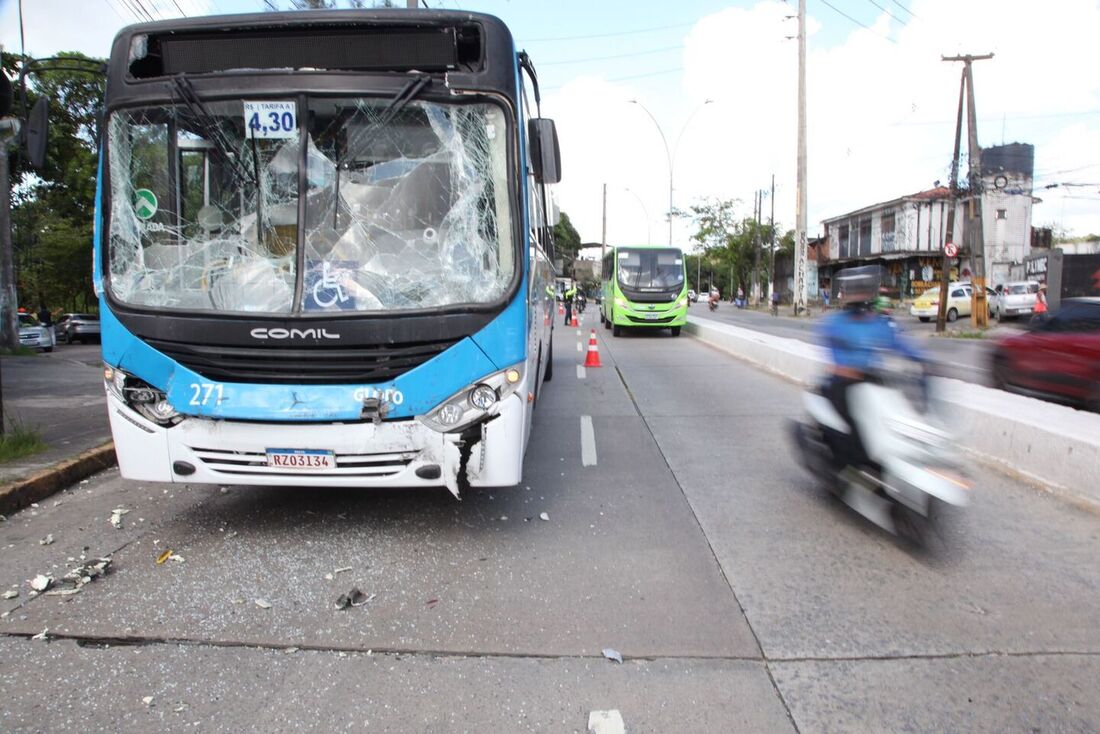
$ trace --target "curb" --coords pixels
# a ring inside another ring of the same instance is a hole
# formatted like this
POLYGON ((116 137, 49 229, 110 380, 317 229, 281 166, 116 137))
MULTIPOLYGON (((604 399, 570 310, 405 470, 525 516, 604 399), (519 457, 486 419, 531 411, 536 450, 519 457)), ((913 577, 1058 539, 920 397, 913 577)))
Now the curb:
POLYGON ((61 490, 66 487, 104 469, 115 466, 117 462, 113 440, 100 446, 81 453, 73 458, 57 463, 52 467, 26 478, 0 485, 0 514, 10 515, 61 490))

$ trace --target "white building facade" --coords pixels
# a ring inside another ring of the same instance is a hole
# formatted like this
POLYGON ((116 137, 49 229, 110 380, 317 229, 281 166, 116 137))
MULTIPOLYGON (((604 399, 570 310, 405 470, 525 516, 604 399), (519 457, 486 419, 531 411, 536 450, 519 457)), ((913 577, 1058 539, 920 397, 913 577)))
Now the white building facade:
MULTIPOLYGON (((951 201, 949 188, 940 187, 865 207, 824 221, 830 263, 821 275, 822 285, 827 287, 833 273, 840 268, 877 262, 885 266, 893 281, 890 285, 903 297, 915 295, 939 284, 943 248, 946 243, 947 222, 951 201)), ((981 206, 987 284, 994 285, 1008 280, 1011 264, 1021 262, 1030 251, 1031 235, 1033 146, 1014 143, 984 150, 982 161, 983 192, 975 205, 981 206)), ((951 262, 951 278, 967 279, 973 270, 967 230, 971 201, 962 198, 957 204, 953 238, 961 254, 951 262)))

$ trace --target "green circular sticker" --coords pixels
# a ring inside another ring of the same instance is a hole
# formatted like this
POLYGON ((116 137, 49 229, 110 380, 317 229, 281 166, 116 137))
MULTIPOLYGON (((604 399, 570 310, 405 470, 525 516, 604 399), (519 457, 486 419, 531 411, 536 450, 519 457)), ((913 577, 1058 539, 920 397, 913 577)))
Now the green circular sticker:
POLYGON ((135 191, 134 197, 134 208, 136 216, 140 219, 145 220, 151 219, 156 213, 158 209, 158 201, 156 195, 149 189, 142 188, 135 191))

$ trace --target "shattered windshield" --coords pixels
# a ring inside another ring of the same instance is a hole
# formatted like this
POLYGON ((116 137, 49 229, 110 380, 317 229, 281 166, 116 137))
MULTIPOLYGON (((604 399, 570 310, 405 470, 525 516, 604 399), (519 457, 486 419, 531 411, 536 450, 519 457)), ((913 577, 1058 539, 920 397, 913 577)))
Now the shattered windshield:
POLYGON ((618 254, 618 277, 621 285, 638 290, 669 290, 682 287, 684 280, 683 256, 679 249, 647 249, 629 250, 619 249, 618 254))
POLYGON ((201 101, 192 95, 185 104, 116 112, 110 120, 110 289, 119 301, 145 307, 277 314, 332 311, 362 312, 433 308, 497 301, 507 290, 516 266, 509 207, 506 126, 503 111, 491 104, 446 105, 415 101, 395 111, 387 99, 314 98, 301 111, 294 100, 201 101), (301 145, 300 125, 306 125, 306 149, 301 145))

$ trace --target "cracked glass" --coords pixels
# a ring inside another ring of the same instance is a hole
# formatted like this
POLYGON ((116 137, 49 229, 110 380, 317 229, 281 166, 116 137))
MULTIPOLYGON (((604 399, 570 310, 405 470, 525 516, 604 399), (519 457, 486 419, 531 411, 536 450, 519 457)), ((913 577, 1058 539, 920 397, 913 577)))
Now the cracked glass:
POLYGON ((278 128, 273 137, 250 115, 265 102, 199 100, 192 94, 182 95, 189 103, 113 113, 110 123, 110 289, 115 298, 130 305, 166 309, 284 314, 303 312, 369 312, 442 308, 496 301, 505 294, 516 268, 508 192, 506 123, 502 110, 491 104, 452 105, 415 101, 396 108, 388 99, 312 98, 300 110, 297 101, 268 101, 278 128), (299 125, 306 125, 304 151, 299 125))

